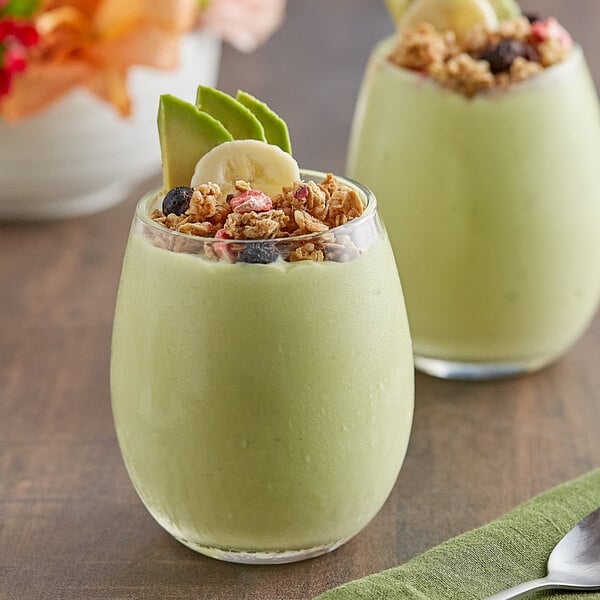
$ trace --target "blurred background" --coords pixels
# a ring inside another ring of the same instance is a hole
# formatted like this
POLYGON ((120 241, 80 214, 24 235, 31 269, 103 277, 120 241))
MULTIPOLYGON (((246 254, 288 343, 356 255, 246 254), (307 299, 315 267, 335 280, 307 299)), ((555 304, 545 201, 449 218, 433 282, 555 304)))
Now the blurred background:
MULTIPOLYGON (((192 101, 197 83, 211 84, 218 80, 219 87, 232 94, 240 87, 265 100, 288 121, 297 159, 303 167, 342 173, 355 102, 369 53, 376 42, 394 31, 383 0, 288 0, 282 27, 278 27, 277 8, 284 0, 266 0, 257 3, 226 0, 214 3, 216 14, 198 17, 196 0, 173 0, 157 4, 147 0, 136 0, 129 5, 132 17, 112 0, 48 0, 41 6, 50 7, 41 31, 47 31, 30 53, 22 43, 11 53, 12 74, 0 67, 0 221, 12 218, 40 219, 96 212, 123 199, 140 180, 158 172, 160 157, 155 122, 157 96, 165 91, 192 101), (220 43, 208 35, 186 35, 179 69, 172 71, 130 69, 131 65, 173 66, 177 41, 195 22, 224 38, 220 63, 218 59, 220 43), (72 13, 72 7, 112 6, 99 42, 90 42, 98 14, 72 13), (193 11, 194 16, 181 23, 168 12, 170 4, 193 11), (6 96, 6 78, 15 75, 12 92, 6 96), (246 45, 247 36, 257 35, 258 47, 246 45), (111 38, 114 29, 127 31, 115 41, 111 38), (124 88, 120 73, 131 71, 124 88), (145 22, 149 13, 156 28, 150 29, 145 22), (64 56, 75 57, 75 64, 64 62, 64 56), (246 55, 235 48, 245 47, 253 51, 246 55), (64 95, 79 80, 79 89, 64 95), (8 125, 2 122, 20 118, 20 122, 8 125), (117 117, 132 110, 128 120, 117 117), (61 202, 42 196, 61 196, 61 202)), ((527 0, 525 10, 543 15, 555 15, 584 47, 597 81, 600 76, 600 42, 596 30, 600 8, 595 0, 527 0)), ((0 3, 0 22, 12 5, 35 5, 39 0, 12 0, 0 3)), ((12 50, 0 30, 0 56, 12 50)))
MULTIPOLYGON (((251 55, 243 56, 229 47, 225 48, 222 61, 220 84, 225 91, 234 92, 238 87, 247 88, 265 99, 285 117, 290 127, 296 158, 305 167, 342 172, 355 100, 370 51, 378 40, 393 33, 394 29, 382 0, 288 0, 287 18, 283 26, 266 45, 251 55)), ((598 87, 600 81, 600 3, 594 0, 522 0, 524 10, 557 17, 585 49, 598 87)))
MULTIPOLYGON (((415 435, 393 500, 366 531, 342 551, 320 560, 273 570, 236 569, 192 556, 154 526, 135 497, 118 451, 111 418, 108 374, 112 320, 122 260, 135 203, 143 192, 160 184, 158 167, 152 177, 138 183, 120 204, 91 216, 40 223, 0 222, 0 382, 0 598, 179 598, 180 585, 206 592, 193 597, 234 598, 241 588, 247 598, 281 597, 280 588, 289 591, 284 597, 304 598, 344 581, 395 565, 451 536, 486 522, 536 493, 598 465, 597 409, 598 383, 596 358, 600 328, 599 320, 575 351, 551 370, 534 377, 487 386, 440 382, 419 375, 415 435), (419 507, 410 515, 392 509, 397 505, 419 507), (4 594, 4 572, 10 579, 11 593, 4 594), (137 595, 144 586, 156 591, 156 595, 137 595), (497 417, 493 424, 485 420, 485 410, 497 417), (587 402, 569 404, 574 394, 587 402), (510 483, 498 491, 497 478, 510 483), (463 462, 455 460, 458 452, 466 451, 463 462), (470 493, 475 484, 481 492, 477 497, 470 493)), ((302 167, 343 173, 355 101, 372 46, 394 30, 382 0, 288 0, 285 22, 265 44, 249 55, 224 44, 217 85, 230 94, 242 88, 269 103, 289 124, 295 156, 302 167)), ((556 16, 584 48, 598 87, 600 83, 600 3, 596 0, 523 0, 525 10, 556 16)), ((1 159, 11 152, 10 144, 0 144, 0 175, 8 169, 1 159)), ((32 160, 21 181, 44 166, 32 160)), ((74 160, 81 148, 67 147, 74 160)))

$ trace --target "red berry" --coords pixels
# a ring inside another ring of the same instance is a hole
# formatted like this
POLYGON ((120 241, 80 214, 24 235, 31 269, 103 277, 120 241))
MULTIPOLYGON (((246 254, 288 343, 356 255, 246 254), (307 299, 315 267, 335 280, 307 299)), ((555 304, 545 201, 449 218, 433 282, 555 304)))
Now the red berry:
POLYGON ((22 72, 25 68, 27 63, 25 50, 20 44, 11 44, 6 50, 4 54, 4 63, 3 68, 10 73, 17 73, 22 72))
POLYGON ((36 28, 28 22, 18 21, 14 19, 7 18, 7 19, 0 20, 0 40, 15 39, 25 46, 32 46, 38 43, 40 38, 39 34, 36 28))
POLYGON ((10 36, 14 36, 15 30, 15 24, 14 20, 10 19, 4 19, 0 21, 0 40, 4 40, 10 36))
POLYGON ((11 74, 5 70, 0 69, 0 98, 6 95, 10 92, 12 80, 11 74))
POLYGON ((36 28, 29 24, 19 24, 14 34, 17 39, 26 47, 36 45, 39 41, 40 37, 38 32, 36 28))

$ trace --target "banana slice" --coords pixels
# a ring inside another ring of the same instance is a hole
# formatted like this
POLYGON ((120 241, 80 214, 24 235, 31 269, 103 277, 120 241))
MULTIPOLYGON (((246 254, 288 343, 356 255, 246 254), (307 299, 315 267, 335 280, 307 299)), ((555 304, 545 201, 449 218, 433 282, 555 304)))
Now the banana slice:
MULTIPOLYGON (((520 7, 516 0, 489 0, 496 13, 499 20, 510 20, 519 18, 522 14, 520 7)), ((388 10, 394 22, 398 25, 401 21, 407 9, 415 0, 384 0, 388 10)))
POLYGON ((460 36, 477 25, 481 24, 492 30, 497 29, 499 24, 497 15, 489 0, 414 0, 407 8, 399 24, 399 29, 416 28, 422 23, 429 23, 442 31, 451 30, 460 36))
POLYGON ((235 181, 243 180, 251 184, 252 188, 262 191, 272 198, 280 192, 282 187, 300 179, 299 169, 296 160, 277 146, 254 140, 235 140, 220 144, 208 152, 198 161, 191 182, 192 188, 206 182, 217 183, 225 194, 235 193, 235 181))

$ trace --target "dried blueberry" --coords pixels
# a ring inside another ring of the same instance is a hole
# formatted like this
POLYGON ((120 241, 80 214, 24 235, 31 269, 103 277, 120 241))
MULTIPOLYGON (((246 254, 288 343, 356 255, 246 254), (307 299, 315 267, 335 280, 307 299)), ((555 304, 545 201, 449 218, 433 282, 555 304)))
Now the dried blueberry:
POLYGON ((539 60, 539 56, 534 48, 528 44, 516 40, 506 39, 502 39, 497 45, 484 51, 480 59, 489 62, 492 73, 497 74, 509 71, 516 58, 521 57, 531 61, 535 61, 539 60))
POLYGON ((279 252, 275 245, 268 243, 253 243, 248 245, 238 253, 237 262, 241 262, 255 264, 268 264, 276 261, 279 257, 279 252))
POLYGON ((534 62, 540 62, 540 56, 537 50, 531 44, 523 43, 523 52, 522 57, 529 61, 534 62))
POLYGON ((524 15, 528 20, 531 24, 542 21, 545 19, 538 13, 532 13, 534 12, 530 13, 525 13, 524 15))
POLYGON ((165 197, 162 204, 162 210, 165 215, 171 214, 182 215, 189 208, 190 202, 194 192, 193 188, 182 186, 176 187, 170 190, 165 197))

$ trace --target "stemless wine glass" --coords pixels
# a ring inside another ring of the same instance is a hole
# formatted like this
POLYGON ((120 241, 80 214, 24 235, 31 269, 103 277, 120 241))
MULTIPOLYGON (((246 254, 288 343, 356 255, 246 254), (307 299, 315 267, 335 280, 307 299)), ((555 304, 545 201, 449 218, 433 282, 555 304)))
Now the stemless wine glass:
POLYGON ((487 379, 536 370, 554 361, 573 345, 590 322, 597 307, 600 290, 600 117, 596 93, 580 47, 562 64, 546 70, 542 75, 504 91, 483 93, 471 99, 387 61, 394 40, 388 39, 379 44, 373 52, 358 102, 348 158, 348 174, 370 186, 377 195, 394 250, 405 293, 417 367, 430 374, 448 378, 487 379))
MULTIPOLYGON (((393 487, 408 445, 414 399, 412 350, 401 287, 389 241, 377 213, 375 197, 361 185, 342 179, 342 183, 355 189, 366 206, 363 216, 323 234, 265 241, 216 240, 186 236, 163 228, 148 216, 159 205, 156 192, 145 196, 138 204, 124 262, 114 324, 111 377, 114 422, 125 464, 140 498, 158 523, 184 545, 209 556, 234 562, 263 563, 289 562, 315 556, 336 548, 365 527, 381 507, 393 487), (214 257, 266 242, 283 257, 302 244, 338 244, 338 262, 278 261, 268 264, 244 264, 214 257)), ((303 172, 303 178, 322 181, 322 173, 303 172)))

